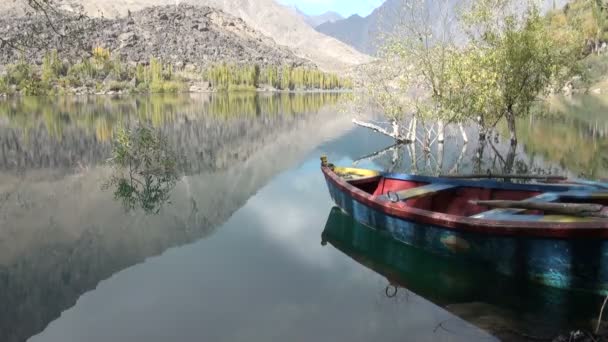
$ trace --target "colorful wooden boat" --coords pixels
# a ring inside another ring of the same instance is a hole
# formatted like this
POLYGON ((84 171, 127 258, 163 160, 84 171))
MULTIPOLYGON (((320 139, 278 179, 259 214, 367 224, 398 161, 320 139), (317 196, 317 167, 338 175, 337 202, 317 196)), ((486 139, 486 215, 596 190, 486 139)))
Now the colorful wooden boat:
POLYGON ((359 222, 374 228, 388 231, 398 240, 430 252, 490 267, 505 275, 523 277, 553 287, 602 293, 608 293, 608 219, 597 217, 583 217, 564 215, 549 215, 537 210, 509 209, 495 209, 475 203, 471 201, 503 200, 547 203, 588 203, 598 205, 608 205, 608 190, 585 184, 531 184, 511 183, 488 180, 483 181, 386 173, 371 170, 337 167, 322 159, 322 168, 330 194, 336 205, 359 222))

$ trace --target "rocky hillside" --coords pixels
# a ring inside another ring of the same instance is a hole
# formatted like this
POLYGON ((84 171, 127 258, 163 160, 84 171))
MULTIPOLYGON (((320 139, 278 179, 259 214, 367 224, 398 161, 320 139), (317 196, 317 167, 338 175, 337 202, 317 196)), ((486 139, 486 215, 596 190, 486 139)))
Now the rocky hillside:
MULTIPOLYGON (((39 38, 58 50, 60 56, 77 59, 91 51, 93 47, 103 47, 110 50, 113 56, 120 56, 123 60, 134 63, 147 62, 153 56, 177 66, 190 64, 202 66, 220 62, 251 63, 262 65, 305 65, 311 63, 298 57, 287 48, 277 44, 271 39, 250 27, 242 20, 216 9, 200 6, 181 5, 145 8, 128 16, 114 19, 97 18, 86 21, 85 33, 75 39, 62 39, 48 27, 39 38)), ((8 37, 29 30, 33 27, 41 27, 46 22, 43 16, 0 19, 0 37, 8 37)), ((0 64, 14 63, 21 56, 20 52, 13 49, 3 49, 0 55, 0 64)), ((44 50, 30 49, 26 52, 26 59, 40 62, 44 56, 44 50)))
MULTIPOLYGON (((335 38, 345 43, 366 54, 374 55, 383 44, 383 36, 394 34, 396 29, 398 29, 403 21, 409 14, 405 9, 412 0, 386 0, 383 4, 366 17, 355 15, 345 19, 332 22, 326 22, 316 27, 316 30, 324 34, 335 38)), ((445 0, 441 1, 425 0, 423 3, 428 13, 428 19, 433 27, 440 25, 441 16, 436 14, 447 5, 450 8, 455 8, 468 2, 467 1, 455 0, 445 0)), ((568 0, 542 0, 542 10, 546 11, 555 6, 561 7, 568 3, 568 0)))
MULTIPOLYGON (((90 16, 119 17, 126 16, 129 11, 135 12, 151 6, 174 5, 178 3, 217 8, 244 20, 249 25, 263 34, 273 39, 276 43, 289 47, 296 55, 310 60, 326 71, 344 70, 356 65, 369 62, 370 57, 335 39, 322 34, 316 31, 288 7, 279 4, 272 0, 109 0, 56 0, 64 5, 65 9, 81 8, 90 16)), ((0 16, 4 17, 8 11, 15 12, 25 7, 26 0, 6 0, 0 2, 0 16)))

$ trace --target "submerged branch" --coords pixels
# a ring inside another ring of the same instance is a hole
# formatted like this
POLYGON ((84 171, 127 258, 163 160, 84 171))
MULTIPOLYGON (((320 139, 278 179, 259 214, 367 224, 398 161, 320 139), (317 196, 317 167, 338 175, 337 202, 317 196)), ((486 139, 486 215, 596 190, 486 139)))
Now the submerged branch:
POLYGON ((353 166, 357 166, 360 163, 366 161, 370 161, 385 155, 391 152, 393 152, 398 151, 401 146, 403 145, 402 143, 398 143, 398 144, 393 145, 386 148, 382 150, 377 151, 368 155, 362 157, 358 159, 353 162, 353 166))
POLYGON ((390 132, 387 130, 379 126, 369 123, 360 121, 354 118, 352 122, 356 125, 373 130, 374 131, 390 137, 394 139, 399 143, 410 143, 412 142, 408 138, 401 135, 400 135, 398 131, 390 132))

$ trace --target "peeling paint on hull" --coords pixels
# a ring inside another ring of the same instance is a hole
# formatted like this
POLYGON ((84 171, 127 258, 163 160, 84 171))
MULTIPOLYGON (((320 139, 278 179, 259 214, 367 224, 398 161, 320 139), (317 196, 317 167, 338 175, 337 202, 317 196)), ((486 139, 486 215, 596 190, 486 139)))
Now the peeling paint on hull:
POLYGON ((497 236, 444 228, 437 225, 421 224, 390 215, 356 200, 328 179, 327 183, 330 194, 336 205, 359 222, 376 229, 388 231, 392 237, 404 243, 433 253, 483 265, 509 276, 525 279, 561 289, 579 290, 601 294, 608 294, 608 244, 604 239, 583 238, 571 239, 507 236, 497 236))

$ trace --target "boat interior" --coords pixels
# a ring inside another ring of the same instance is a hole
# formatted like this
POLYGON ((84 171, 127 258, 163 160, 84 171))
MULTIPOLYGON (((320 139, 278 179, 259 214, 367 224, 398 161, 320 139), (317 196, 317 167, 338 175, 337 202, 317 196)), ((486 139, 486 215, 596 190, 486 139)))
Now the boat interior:
POLYGON ((558 192, 502 189, 490 186, 485 187, 463 186, 455 182, 443 184, 388 178, 377 174, 351 177, 347 181, 354 186, 363 191, 379 198, 392 201, 404 207, 411 207, 428 211, 452 215, 476 218, 480 219, 515 220, 533 219, 542 217, 545 213, 538 210, 508 209, 496 209, 471 203, 472 200, 477 201, 499 200, 504 201, 526 201, 560 203, 579 203, 600 204, 608 207, 608 192, 594 193, 587 191, 580 191, 558 192))

